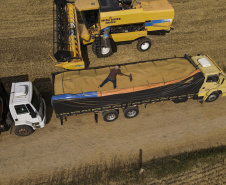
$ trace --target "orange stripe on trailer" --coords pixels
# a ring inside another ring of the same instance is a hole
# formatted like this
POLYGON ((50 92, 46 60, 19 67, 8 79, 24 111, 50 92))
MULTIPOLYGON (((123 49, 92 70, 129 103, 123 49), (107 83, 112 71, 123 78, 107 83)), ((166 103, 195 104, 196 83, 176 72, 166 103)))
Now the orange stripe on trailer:
POLYGON ((179 80, 175 80, 163 83, 164 82, 152 84, 140 86, 135 87, 131 88, 123 89, 116 89, 110 90, 99 92, 97 92, 97 96, 99 97, 103 96, 107 96, 119 94, 122 94, 134 92, 145 90, 159 87, 166 85, 174 84, 184 80, 202 71, 199 70, 201 69, 198 69, 196 70, 187 76, 179 80))

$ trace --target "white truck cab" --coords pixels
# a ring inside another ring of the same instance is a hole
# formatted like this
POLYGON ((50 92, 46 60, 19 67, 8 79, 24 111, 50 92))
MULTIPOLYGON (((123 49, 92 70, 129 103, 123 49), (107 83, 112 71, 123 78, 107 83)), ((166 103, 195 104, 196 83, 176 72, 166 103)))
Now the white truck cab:
POLYGON ((16 135, 21 136, 27 136, 33 133, 35 129, 42 128, 45 126, 46 118, 46 105, 44 100, 40 95, 36 88, 32 83, 27 81, 28 82, 24 82, 12 83, 11 91, 10 96, 9 107, 11 115, 15 123, 15 127, 14 131, 16 135))

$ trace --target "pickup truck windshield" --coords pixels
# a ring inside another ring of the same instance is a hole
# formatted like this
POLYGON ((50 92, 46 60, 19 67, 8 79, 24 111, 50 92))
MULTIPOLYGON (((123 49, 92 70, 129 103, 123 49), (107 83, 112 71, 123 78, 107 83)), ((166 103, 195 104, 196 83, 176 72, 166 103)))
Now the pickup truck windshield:
POLYGON ((33 92, 32 101, 31 102, 33 106, 34 106, 37 111, 39 111, 40 104, 41 102, 40 101, 40 97, 39 93, 36 88, 37 87, 33 86, 33 92))

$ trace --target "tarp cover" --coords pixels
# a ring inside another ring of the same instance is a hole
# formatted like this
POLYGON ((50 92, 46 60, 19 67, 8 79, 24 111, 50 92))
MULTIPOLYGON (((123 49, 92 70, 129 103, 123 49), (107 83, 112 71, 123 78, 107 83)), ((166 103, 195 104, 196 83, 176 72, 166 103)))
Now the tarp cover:
MULTIPOLYGON (((146 100, 164 98, 183 95, 193 94, 198 92, 204 81, 204 77, 200 70, 192 66, 189 61, 183 58, 176 58, 172 59, 164 60, 153 62, 149 62, 125 65, 121 67, 123 73, 126 68, 133 76, 134 82, 130 82, 127 78, 127 83, 123 84, 128 88, 121 89, 99 91, 97 95, 93 92, 88 93, 88 98, 84 97, 80 98, 70 98, 69 92, 76 92, 86 86, 83 84, 89 81, 86 80, 91 79, 92 84, 88 83, 89 88, 93 90, 93 87, 97 88, 99 82, 95 84, 97 77, 102 77, 102 81, 106 77, 110 69, 111 68, 106 68, 96 69, 96 74, 92 72, 94 69, 80 71, 80 75, 78 71, 60 73, 55 76, 55 84, 54 84, 56 96, 53 96, 52 100, 52 104, 57 115, 64 114, 72 114, 78 111, 94 109, 102 109, 103 107, 126 104, 146 100), (64 84, 66 79, 75 80, 78 84, 71 82, 66 85, 64 84), (62 94, 63 90, 67 93, 58 98, 57 94, 62 94), (154 83, 150 84, 151 79, 154 83), (61 97, 66 95, 68 98, 61 97), (73 87, 76 85, 76 91, 73 87), (71 76, 76 73, 74 77, 71 76), (82 73, 84 77, 83 79, 82 73)), ((118 79, 118 86, 121 82, 121 75, 118 79)), ((110 81, 108 85, 112 89, 112 85, 110 81)))
POLYGON ((139 101, 149 99, 156 99, 166 97, 170 97, 183 95, 197 93, 199 90, 202 84, 203 84, 204 78, 201 72, 199 72, 194 75, 182 81, 177 83, 159 87, 151 89, 140 91, 122 94, 117 94, 108 96, 98 97, 85 98, 75 99, 60 99, 52 101, 53 106, 56 113, 58 115, 62 113, 72 113, 76 111, 86 110, 90 109, 101 108, 107 106, 125 104, 139 101))

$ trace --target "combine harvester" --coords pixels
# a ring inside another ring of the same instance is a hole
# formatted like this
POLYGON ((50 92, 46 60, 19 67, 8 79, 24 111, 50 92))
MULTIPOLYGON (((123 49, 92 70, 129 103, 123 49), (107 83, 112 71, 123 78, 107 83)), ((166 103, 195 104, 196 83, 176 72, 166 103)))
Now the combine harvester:
POLYGON ((92 49, 94 53, 98 58, 111 56, 116 50, 116 43, 138 40, 137 49, 142 52, 151 48, 151 40, 145 36, 150 32, 154 33, 158 32, 165 33, 170 31, 173 19, 174 19, 174 10, 167 0, 121 0, 76 0, 72 1, 60 0, 55 0, 53 10, 54 8, 54 55, 58 63, 56 66, 72 70, 85 68, 85 64, 82 58, 80 41, 84 45, 92 43, 92 49))

